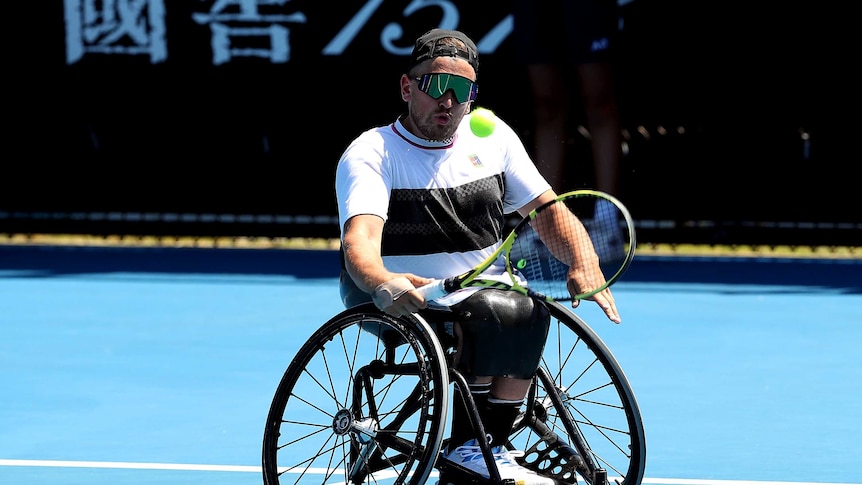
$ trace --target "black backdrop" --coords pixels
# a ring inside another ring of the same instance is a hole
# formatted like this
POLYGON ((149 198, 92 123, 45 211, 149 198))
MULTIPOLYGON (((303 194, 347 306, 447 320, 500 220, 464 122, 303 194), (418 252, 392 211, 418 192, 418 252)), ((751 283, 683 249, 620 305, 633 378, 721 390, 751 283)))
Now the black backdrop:
MULTIPOLYGON (((0 189, 0 233, 60 233, 275 236, 336 236, 333 170, 343 147, 364 128, 390 122, 403 109, 397 86, 406 58, 383 47, 388 34, 394 47, 409 49, 412 39, 434 25, 465 30, 481 45, 480 104, 492 108, 530 140, 531 111, 523 74, 511 61, 509 38, 495 33, 509 13, 507 0, 373 0, 338 2, 297 0, 258 5, 258 13, 289 15, 289 58, 285 63, 238 55, 229 62, 215 63, 211 26, 194 20, 213 6, 216 0, 150 0, 149 6, 164 4, 166 58, 155 63, 150 56, 91 52, 69 60, 70 16, 64 10, 84 4, 79 0, 17 3, 7 12, 6 109, 0 189), (325 51, 346 32, 354 32, 338 54, 325 51)), ((624 199, 638 221, 642 241, 820 244, 859 244, 862 224, 857 197, 858 136, 859 36, 852 12, 840 2, 718 2, 675 0, 634 0, 624 3, 619 88, 625 130, 630 136, 624 167, 624 199)), ((572 135, 572 171, 580 186, 591 185, 586 140, 572 135)))

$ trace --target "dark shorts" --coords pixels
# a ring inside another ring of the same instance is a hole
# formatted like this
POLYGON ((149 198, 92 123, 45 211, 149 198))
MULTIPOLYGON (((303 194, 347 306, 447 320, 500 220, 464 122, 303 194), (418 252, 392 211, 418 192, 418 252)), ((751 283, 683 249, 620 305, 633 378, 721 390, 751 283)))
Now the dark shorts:
POLYGON ((513 5, 514 28, 512 33, 513 49, 517 61, 524 64, 558 64, 562 63, 579 64, 610 60, 618 37, 619 25, 619 11, 616 0, 514 0, 513 5))

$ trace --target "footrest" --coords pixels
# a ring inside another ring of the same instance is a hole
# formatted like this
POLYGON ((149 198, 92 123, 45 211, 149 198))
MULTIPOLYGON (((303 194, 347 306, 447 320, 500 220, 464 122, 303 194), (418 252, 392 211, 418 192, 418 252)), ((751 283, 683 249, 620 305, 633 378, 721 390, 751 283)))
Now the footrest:
POLYGON ((548 432, 528 450, 524 450, 524 456, 517 458, 518 464, 547 477, 570 484, 577 484, 577 472, 586 468, 583 458, 570 446, 562 440, 554 432, 548 432))

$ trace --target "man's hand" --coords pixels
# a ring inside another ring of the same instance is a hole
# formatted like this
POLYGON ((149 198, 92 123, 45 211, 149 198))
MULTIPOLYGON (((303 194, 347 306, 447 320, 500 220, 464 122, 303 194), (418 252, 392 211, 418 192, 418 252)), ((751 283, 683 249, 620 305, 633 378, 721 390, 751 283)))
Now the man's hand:
MULTIPOLYGON (((588 291, 599 287, 606 283, 597 263, 595 265, 587 266, 591 269, 580 267, 571 267, 568 272, 567 287, 571 295, 581 294, 588 291)), ((621 318, 615 304, 614 298, 609 288, 605 289, 594 295, 588 298, 588 300, 595 301, 604 312, 609 319, 615 323, 621 323, 621 318)), ((577 308, 579 304, 579 300, 573 300, 572 307, 577 308)))
POLYGON ((427 307, 427 303, 422 296, 415 291, 416 287, 432 282, 433 280, 410 274, 406 274, 387 281, 375 287, 372 293, 372 300, 379 309, 390 315, 398 317, 416 312, 427 307))

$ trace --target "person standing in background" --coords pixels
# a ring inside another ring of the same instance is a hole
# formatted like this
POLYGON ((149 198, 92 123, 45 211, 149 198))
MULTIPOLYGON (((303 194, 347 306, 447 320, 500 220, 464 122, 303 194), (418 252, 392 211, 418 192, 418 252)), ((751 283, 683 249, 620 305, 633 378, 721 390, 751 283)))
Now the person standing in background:
POLYGON ((619 197, 620 187, 620 169, 622 154, 622 134, 615 89, 615 84, 612 61, 618 38, 619 18, 617 0, 513 0, 513 27, 514 53, 517 61, 525 67, 531 89, 534 108, 534 129, 533 160, 558 194, 575 188, 567 186, 566 173, 566 152, 571 103, 570 92, 580 93, 593 161, 595 188, 619 197))

